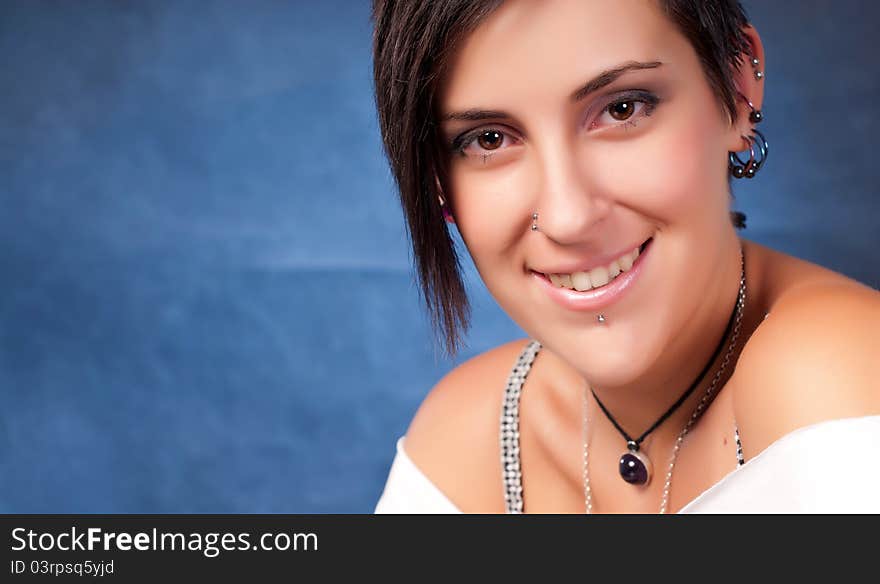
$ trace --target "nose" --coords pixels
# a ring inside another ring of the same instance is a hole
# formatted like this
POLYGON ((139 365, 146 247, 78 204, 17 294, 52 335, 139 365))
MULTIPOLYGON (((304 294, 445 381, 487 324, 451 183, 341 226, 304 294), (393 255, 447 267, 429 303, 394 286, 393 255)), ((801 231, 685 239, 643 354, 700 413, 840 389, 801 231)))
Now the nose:
POLYGON ((555 146, 543 150, 538 163, 538 180, 535 210, 539 216, 533 223, 543 235, 562 245, 581 243, 595 238, 597 226, 609 213, 611 206, 610 202, 600 194, 596 177, 601 169, 591 168, 584 152, 579 152, 577 146, 565 141, 557 141, 555 146))

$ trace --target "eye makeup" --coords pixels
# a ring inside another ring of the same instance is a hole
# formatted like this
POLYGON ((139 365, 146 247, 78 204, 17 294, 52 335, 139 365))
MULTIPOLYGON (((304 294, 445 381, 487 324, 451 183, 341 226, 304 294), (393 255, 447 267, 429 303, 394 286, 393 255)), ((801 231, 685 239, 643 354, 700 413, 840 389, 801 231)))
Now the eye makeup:
MULTIPOLYGON (((598 112, 600 116, 606 113, 611 113, 611 109, 624 104, 635 103, 642 103, 643 107, 636 112, 632 113, 630 118, 617 120, 619 124, 611 124, 612 127, 626 124, 644 116, 650 116, 661 101, 659 97, 650 91, 638 89, 639 90, 629 90, 613 95, 598 112)), ((592 120, 589 124, 588 129, 594 129, 596 122, 591 114, 588 118, 592 120)))
MULTIPOLYGON (((656 108, 662 101, 658 95, 651 91, 643 89, 629 89, 605 96, 602 107, 597 112, 594 108, 590 108, 585 125, 589 131, 612 131, 616 128, 625 129, 635 126, 640 120, 653 114, 656 108), (627 119, 621 119, 597 126, 598 120, 606 114, 613 118, 610 112, 611 108, 618 107, 624 104, 643 104, 640 108, 635 109, 627 119)), ((454 137, 447 145, 450 152, 463 158, 473 157, 481 159, 484 164, 498 151, 503 151, 503 146, 509 142, 518 140, 511 131, 505 130, 504 125, 488 124, 462 133, 454 137), (496 140, 500 137, 501 145, 493 149, 481 149, 470 156, 465 150, 482 136, 492 134, 496 140)))

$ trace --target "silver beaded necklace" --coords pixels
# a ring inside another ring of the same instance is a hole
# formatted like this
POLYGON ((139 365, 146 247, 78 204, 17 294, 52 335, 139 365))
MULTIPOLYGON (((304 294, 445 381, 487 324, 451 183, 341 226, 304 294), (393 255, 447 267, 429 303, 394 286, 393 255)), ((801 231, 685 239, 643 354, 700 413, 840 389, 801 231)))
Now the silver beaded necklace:
MULTIPOLYGON (((736 315, 728 347, 723 357, 720 365, 707 390, 700 400, 687 423, 677 437, 669 463, 665 480, 659 514, 665 514, 667 510, 674 466, 679 452, 684 439, 695 423, 699 419, 714 396, 717 385, 723 374, 736 346, 741 326, 746 296, 746 284, 744 256, 742 247, 740 251, 741 261, 741 279, 736 304, 736 315)), ((585 513, 592 514, 592 495, 589 476, 588 413, 588 396, 590 392, 589 386, 585 384, 583 398, 583 478, 585 502, 585 513)))

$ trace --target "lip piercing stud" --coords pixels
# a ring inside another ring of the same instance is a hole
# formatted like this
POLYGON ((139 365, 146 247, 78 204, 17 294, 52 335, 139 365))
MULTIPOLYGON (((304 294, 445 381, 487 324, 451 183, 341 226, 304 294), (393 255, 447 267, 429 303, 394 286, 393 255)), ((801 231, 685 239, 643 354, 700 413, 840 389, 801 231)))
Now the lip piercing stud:
POLYGON ((537 231, 538 229, 537 222, 538 216, 538 212, 537 214, 536 212, 532 214, 532 218, 533 222, 532 221, 531 230, 533 231, 537 231))
POLYGON ((599 324, 601 324, 605 323, 606 319, 604 315, 600 314, 597 316, 597 320, 599 324))

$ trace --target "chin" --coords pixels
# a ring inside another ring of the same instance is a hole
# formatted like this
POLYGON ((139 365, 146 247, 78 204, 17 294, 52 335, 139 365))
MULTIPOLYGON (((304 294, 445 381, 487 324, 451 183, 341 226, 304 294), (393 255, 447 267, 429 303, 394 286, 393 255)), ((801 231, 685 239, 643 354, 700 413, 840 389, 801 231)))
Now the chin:
POLYGON ((544 331, 544 335, 535 337, 546 347, 567 362, 594 386, 603 388, 627 385, 638 379, 663 350, 657 345, 652 345, 651 339, 657 335, 649 334, 642 325, 637 332, 634 328, 635 323, 618 322, 615 330, 599 330, 593 329, 573 337, 561 331, 544 331))

